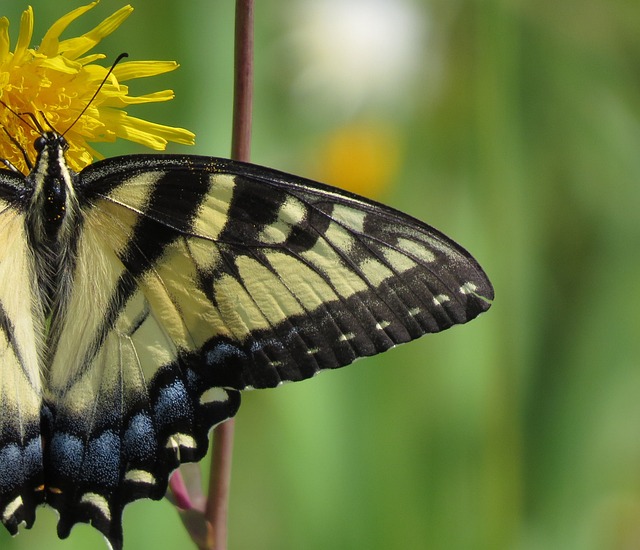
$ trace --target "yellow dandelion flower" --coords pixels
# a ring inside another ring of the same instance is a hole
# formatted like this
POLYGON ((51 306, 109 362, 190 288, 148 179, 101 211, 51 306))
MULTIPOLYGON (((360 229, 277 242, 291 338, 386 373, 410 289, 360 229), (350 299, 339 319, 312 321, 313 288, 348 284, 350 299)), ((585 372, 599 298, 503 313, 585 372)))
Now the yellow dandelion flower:
POLYGON ((68 13, 56 21, 46 33, 38 49, 30 47, 33 32, 34 16, 31 6, 22 13, 18 40, 12 53, 8 32, 9 22, 6 17, 0 18, 0 101, 0 124, 4 129, 4 137, 0 132, 0 157, 7 160, 24 172, 29 171, 20 148, 29 152, 39 132, 13 114, 18 112, 26 120, 34 116, 43 128, 64 133, 70 145, 66 158, 70 166, 77 171, 101 156, 90 146, 88 142, 111 142, 120 137, 159 150, 164 149, 169 141, 186 144, 193 144, 194 134, 184 129, 165 126, 130 116, 123 109, 130 105, 166 101, 175 97, 171 89, 139 96, 129 95, 128 87, 122 83, 132 79, 159 75, 176 69, 178 64, 171 61, 139 61, 125 62, 116 66, 104 85, 99 88, 109 69, 94 63, 106 56, 99 53, 88 53, 104 38, 116 30, 134 9, 129 5, 121 8, 85 34, 76 38, 60 39, 70 23, 94 7, 99 2, 93 2, 68 13), (77 116, 88 106, 86 111, 76 123, 77 116), (91 102, 91 97, 99 89, 97 96, 91 102))

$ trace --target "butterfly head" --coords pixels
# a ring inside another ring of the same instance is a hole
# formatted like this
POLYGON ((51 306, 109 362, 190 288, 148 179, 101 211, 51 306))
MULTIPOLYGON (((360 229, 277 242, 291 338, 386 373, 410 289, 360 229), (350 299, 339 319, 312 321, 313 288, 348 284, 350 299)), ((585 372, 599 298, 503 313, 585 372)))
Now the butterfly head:
POLYGON ((30 176, 34 179, 36 186, 48 186, 52 185, 54 181, 59 181, 58 185, 63 185, 60 180, 69 180, 70 176, 70 172, 65 159, 65 153, 69 148, 69 144, 63 135, 53 130, 41 131, 39 138, 34 139, 34 148, 36 152, 36 161, 30 176))
POLYGON ((68 150, 69 146, 67 141, 64 136, 54 131, 44 131, 34 142, 34 147, 39 156, 46 149, 51 150, 52 148, 61 150, 63 153, 68 150))

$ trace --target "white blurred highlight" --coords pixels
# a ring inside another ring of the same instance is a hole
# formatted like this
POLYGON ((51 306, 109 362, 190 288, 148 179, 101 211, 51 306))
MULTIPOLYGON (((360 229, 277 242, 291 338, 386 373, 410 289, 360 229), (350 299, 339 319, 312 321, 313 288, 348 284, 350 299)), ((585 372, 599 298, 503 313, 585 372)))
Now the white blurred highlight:
POLYGON ((312 95, 315 102, 324 101, 331 110, 338 108, 347 114, 365 107, 392 104, 402 97, 423 68, 422 52, 428 27, 423 7, 419 8, 409 0, 301 0, 293 12, 293 27, 295 31, 291 37, 291 46, 300 70, 295 80, 294 91, 304 102, 312 95))

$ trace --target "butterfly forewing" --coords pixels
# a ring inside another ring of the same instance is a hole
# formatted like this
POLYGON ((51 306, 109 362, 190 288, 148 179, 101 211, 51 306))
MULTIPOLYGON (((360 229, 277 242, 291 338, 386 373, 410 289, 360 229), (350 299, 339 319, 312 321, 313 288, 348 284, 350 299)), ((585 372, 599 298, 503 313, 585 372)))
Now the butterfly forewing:
POLYGON ((145 295, 161 307, 156 289, 162 288, 165 312, 171 303, 181 321, 169 324, 192 336, 193 343, 184 343, 187 349, 200 350, 204 361, 213 360, 216 383, 237 389, 274 386, 283 381, 305 379, 321 369, 340 367, 360 356, 374 354, 402 342, 470 320, 488 308, 494 293, 483 271, 467 252, 432 228, 394 210, 335 189, 268 169, 225 160, 193 157, 156 157, 151 166, 149 157, 132 157, 95 164, 82 175, 89 194, 94 194, 98 204, 111 203, 140 214, 133 237, 129 240, 123 263, 145 287, 145 295))
MULTIPOLYGON (((198 460, 205 454, 210 427, 234 415, 239 405, 239 390, 270 387, 310 377, 321 370, 336 368, 410 340, 474 318, 489 307, 494 292, 482 269, 466 251, 432 228, 395 210, 329 187, 272 170, 227 160, 188 156, 130 156, 95 163, 69 182, 78 201, 72 262, 65 264, 68 293, 50 318, 51 349, 40 352, 42 327, 28 298, 37 279, 28 246, 17 244, 0 251, 0 261, 17 255, 26 282, 11 295, 0 295, 8 319, 18 318, 17 306, 37 321, 16 338, 8 322, 0 324, 0 344, 4 350, 0 395, 6 403, 0 454, 14 444, 24 454, 35 428, 18 430, 22 416, 33 422, 45 405, 44 499, 60 511, 59 535, 66 536, 77 521, 91 521, 117 549, 122 544, 121 515, 125 504, 139 497, 162 498, 169 474, 181 462, 198 460), (38 357, 46 357, 44 389, 36 376, 38 357), (19 397, 9 391, 8 376, 21 380, 19 397)), ((4 523, 11 529, 16 520, 33 516, 11 512, 22 489, 0 477, 0 504, 5 504, 4 523)), ((10 204, 4 215, 8 229, 21 215, 10 204)), ((25 469, 14 465, 14 479, 34 485, 25 469)), ((38 498, 30 499, 30 514, 38 498)))

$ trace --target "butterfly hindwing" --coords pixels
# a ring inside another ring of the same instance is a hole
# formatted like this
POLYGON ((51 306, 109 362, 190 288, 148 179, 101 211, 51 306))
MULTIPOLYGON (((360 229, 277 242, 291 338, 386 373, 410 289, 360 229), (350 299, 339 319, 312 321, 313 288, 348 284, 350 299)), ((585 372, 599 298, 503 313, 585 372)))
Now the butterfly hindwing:
POLYGON ((116 549, 122 546, 121 516, 125 504, 141 497, 162 498, 171 472, 181 462, 200 460, 206 452, 209 428, 237 413, 240 390, 269 387, 310 377, 322 370, 342 367, 361 357, 474 318, 490 306, 494 290, 477 262, 463 249, 436 230, 400 212, 337 189, 261 167, 210 157, 147 155, 107 159, 65 179, 67 205, 50 221, 48 233, 29 244, 28 194, 48 189, 49 173, 64 174, 61 138, 50 133, 33 173, 26 179, 14 174, 0 176, 0 279, 22 282, 0 289, 1 411, 0 461, 12 467, 0 474, 0 515, 12 533, 21 521, 32 525, 35 505, 44 500, 59 511, 58 535, 65 537, 76 522, 92 522, 116 549), (60 267, 53 276, 37 272, 50 256, 56 253, 60 267), (63 243, 34 254, 39 241, 63 243), (44 292, 37 292, 43 278, 56 276, 44 292))
POLYGON ((48 482, 55 488, 47 501, 60 511, 59 535, 66 536, 77 521, 91 521, 117 548, 122 541, 121 516, 124 504, 141 497, 160 499, 166 491, 168 475, 181 462, 200 460, 207 451, 207 434, 212 426, 234 415, 239 405, 239 393, 231 388, 211 388, 207 367, 195 354, 197 346, 182 315, 191 315, 190 304, 180 304, 169 291, 177 288, 186 300, 195 282, 179 267, 173 266, 177 280, 167 280, 163 258, 180 240, 180 232, 153 221, 154 227, 148 232, 149 219, 144 213, 153 199, 152 188, 160 175, 152 171, 141 176, 142 181, 123 180, 104 198, 81 193, 82 226, 76 252, 73 292, 69 300, 68 312, 83 312, 80 316, 68 315, 60 324, 58 350, 53 359, 49 384, 54 414, 52 436, 45 462, 48 482))

